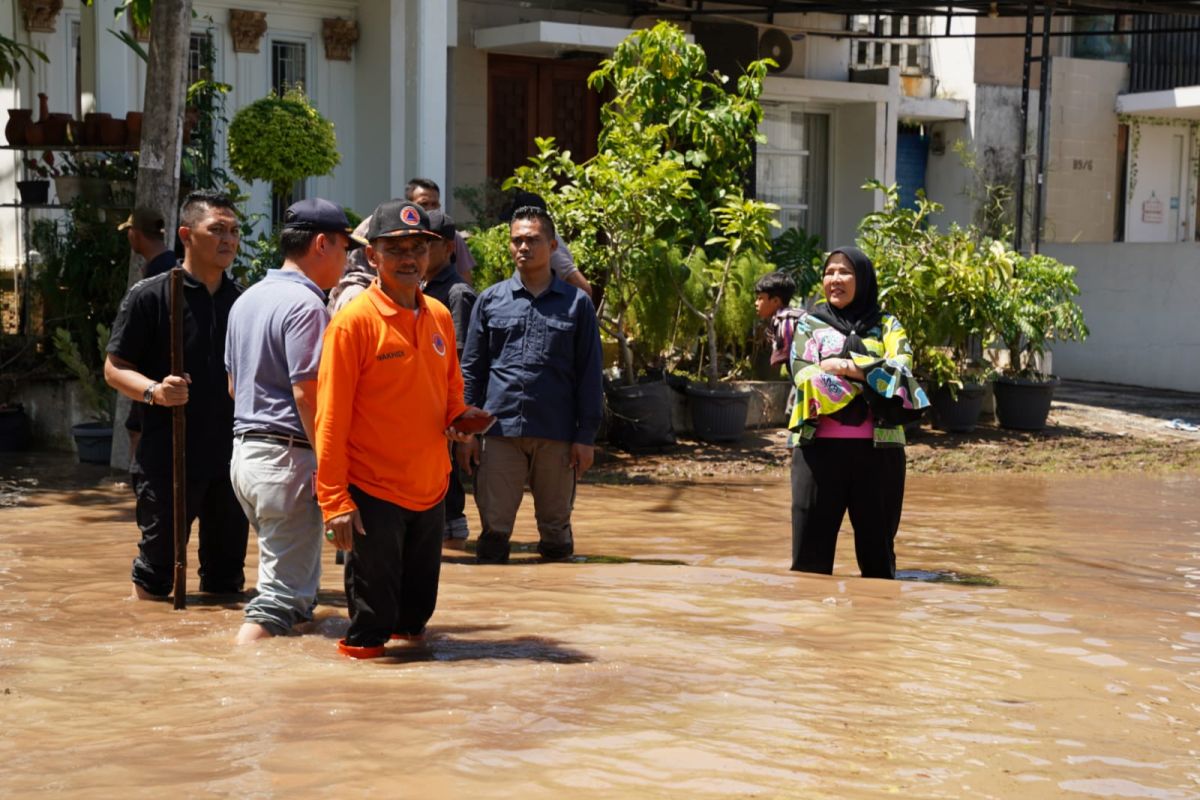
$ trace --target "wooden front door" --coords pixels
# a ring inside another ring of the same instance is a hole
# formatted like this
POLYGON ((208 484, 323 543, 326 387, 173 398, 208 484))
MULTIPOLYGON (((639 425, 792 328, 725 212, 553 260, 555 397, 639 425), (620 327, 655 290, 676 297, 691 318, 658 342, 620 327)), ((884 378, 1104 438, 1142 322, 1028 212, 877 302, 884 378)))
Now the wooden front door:
POLYGON ((517 167, 527 164, 528 157, 536 153, 534 138, 553 136, 561 149, 569 150, 577 162, 595 156, 599 124, 600 94, 587 89, 587 77, 597 68, 594 61, 566 61, 491 55, 489 59, 487 176, 502 181, 511 176, 517 167))

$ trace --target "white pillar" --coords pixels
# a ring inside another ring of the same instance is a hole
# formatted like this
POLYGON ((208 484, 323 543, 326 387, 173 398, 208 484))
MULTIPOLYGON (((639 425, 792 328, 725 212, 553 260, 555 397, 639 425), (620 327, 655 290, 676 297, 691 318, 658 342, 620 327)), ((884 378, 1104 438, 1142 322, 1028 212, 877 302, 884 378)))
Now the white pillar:
POLYGON ((409 71, 405 94, 411 99, 409 123, 412 130, 407 179, 417 175, 432 179, 442 187, 444 195, 449 196, 446 184, 447 142, 447 93, 448 57, 447 50, 448 12, 445 0, 413 0, 415 19, 408 40, 414 51, 413 68, 409 71))

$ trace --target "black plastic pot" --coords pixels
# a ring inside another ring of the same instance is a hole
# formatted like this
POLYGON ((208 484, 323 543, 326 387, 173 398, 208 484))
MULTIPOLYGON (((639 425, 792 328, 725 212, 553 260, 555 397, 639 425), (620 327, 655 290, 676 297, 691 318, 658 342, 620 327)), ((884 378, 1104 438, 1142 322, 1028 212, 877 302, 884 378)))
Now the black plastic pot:
POLYGON ((997 377, 993 382, 996 420, 1002 427, 1021 430, 1042 430, 1046 424, 1055 388, 1059 382, 1057 376, 1050 376, 1048 381, 1039 381, 1002 377, 997 377))
POLYGON ((974 429, 980 416, 986 392, 985 385, 967 383, 957 390, 957 398, 954 397, 950 388, 945 386, 938 387, 931 399, 933 424, 940 429, 952 432, 969 432, 974 429))
POLYGON ((72 432, 77 448, 78 458, 81 463, 103 464, 108 465, 111 460, 111 455, 113 432, 112 427, 103 423, 93 422, 72 425, 72 432))
POLYGON ((0 452, 22 451, 28 449, 31 439, 31 428, 28 416, 21 405, 17 405, 0 407, 0 452))
POLYGON ((693 434, 700 440, 712 442, 732 442, 740 439, 745 430, 751 395, 749 391, 730 387, 710 388, 702 385, 692 384, 686 390, 691 411, 693 434))
POLYGON ((614 444, 627 449, 642 449, 660 447, 675 444, 676 440, 671 421, 671 406, 670 389, 666 383, 661 381, 630 386, 610 386, 607 391, 607 399, 610 415, 607 438, 614 444))
POLYGON ((17 186, 22 205, 43 205, 48 203, 49 191, 49 181, 44 179, 17 181, 17 186))

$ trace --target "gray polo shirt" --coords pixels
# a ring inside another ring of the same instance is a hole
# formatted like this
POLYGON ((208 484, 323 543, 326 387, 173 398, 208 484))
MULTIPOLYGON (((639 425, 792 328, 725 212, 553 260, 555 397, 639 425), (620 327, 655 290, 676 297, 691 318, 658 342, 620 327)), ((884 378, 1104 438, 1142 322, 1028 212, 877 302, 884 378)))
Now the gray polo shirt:
POLYGON ((322 291, 302 273, 289 270, 270 270, 265 278, 243 293, 230 311, 225 350, 225 366, 234 383, 234 433, 262 431, 305 436, 293 395, 293 384, 317 379, 322 339, 329 317, 322 291))

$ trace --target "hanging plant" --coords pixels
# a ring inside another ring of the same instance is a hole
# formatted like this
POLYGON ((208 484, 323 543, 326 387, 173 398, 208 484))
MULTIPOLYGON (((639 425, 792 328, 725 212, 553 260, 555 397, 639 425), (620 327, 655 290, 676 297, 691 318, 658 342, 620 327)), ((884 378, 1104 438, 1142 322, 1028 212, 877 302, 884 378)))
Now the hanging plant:
POLYGON ((236 113, 228 129, 228 151, 230 167, 236 175, 246 181, 263 180, 271 183, 275 191, 282 193, 297 181, 310 177, 330 174, 340 161, 333 124, 312 106, 301 88, 293 88, 281 95, 272 94, 246 106, 236 113))

